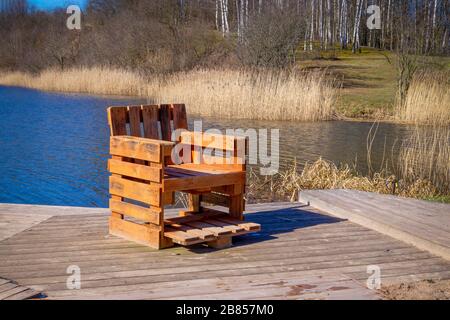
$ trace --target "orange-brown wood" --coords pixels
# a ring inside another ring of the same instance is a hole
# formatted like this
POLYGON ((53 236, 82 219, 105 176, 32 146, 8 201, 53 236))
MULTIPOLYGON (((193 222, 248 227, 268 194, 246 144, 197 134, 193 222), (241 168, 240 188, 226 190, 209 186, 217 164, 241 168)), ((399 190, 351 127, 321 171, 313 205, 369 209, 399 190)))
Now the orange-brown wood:
POLYGON ((142 136, 141 131, 141 107, 139 106, 129 106, 128 109, 129 120, 130 134, 131 136, 140 137, 142 136))
POLYGON ((159 107, 156 105, 149 105, 147 106, 142 106, 142 115, 143 121, 144 137, 147 138, 156 139, 160 139, 160 137, 158 127, 158 119, 159 107))
POLYGON ((162 140, 171 141, 171 129, 170 122, 171 118, 170 105, 161 105, 160 108, 160 120, 162 136, 162 140))
POLYGON ((186 109, 184 104, 174 104, 173 107, 173 125, 175 130, 180 129, 188 129, 188 124, 187 120, 186 109))
POLYGON ((107 109, 108 115, 108 119, 110 127, 111 135, 111 136, 122 135, 126 135, 127 133, 126 127, 127 119, 127 108, 125 107, 111 107, 107 109))
POLYGON ((141 220, 145 222, 149 222, 158 225, 162 225, 162 212, 161 208, 157 207, 151 207, 147 208, 137 205, 130 203, 125 202, 114 199, 110 199, 109 204, 110 209, 115 212, 141 220))
POLYGON ((144 183, 138 182, 133 181, 115 176, 110 176, 109 182, 110 194, 139 201, 155 206, 160 207, 161 205, 161 189, 159 185, 152 185, 144 183))
POLYGON ((121 175, 154 182, 159 183, 161 182, 162 170, 162 164, 152 166, 141 164, 137 164, 119 160, 113 159, 108 160, 108 168, 111 173, 121 175))
POLYGON ((110 233, 159 249, 178 243, 184 245, 204 243, 216 248, 224 248, 231 245, 231 237, 259 230, 260 225, 243 223, 245 180, 245 161, 247 149, 247 139, 240 137, 189 132, 185 104, 165 104, 108 108, 108 119, 111 130, 110 151, 112 158, 108 163, 108 168, 111 173, 110 182, 110 208, 112 213, 110 221, 110 233), (174 204, 174 194, 178 191, 188 192, 189 198, 189 205, 183 217, 164 219, 164 205, 174 204), (175 143, 187 144, 183 150, 191 150, 193 157, 192 162, 173 165, 171 155, 175 143), (202 207, 205 203, 221 205, 227 208, 227 212, 218 212, 202 207), (173 130, 183 129, 179 141, 171 142, 173 130), (129 221, 127 217, 134 219, 129 221))
POLYGON ((227 236, 225 237, 221 237, 216 240, 207 242, 208 246, 209 246, 216 249, 223 249, 228 248, 232 246, 232 243, 231 236, 227 236))
POLYGON ((166 241, 161 241, 162 235, 162 231, 160 227, 149 224, 139 224, 121 219, 111 216, 109 220, 109 230, 111 234, 136 242, 142 244, 152 247, 156 249, 161 249, 172 245, 170 239, 164 240, 166 241))
POLYGON ((160 163, 162 162, 162 148, 160 143, 156 140, 145 139, 125 136, 120 136, 116 137, 114 136, 110 138, 110 153, 113 155, 122 156, 135 159, 144 160, 160 163))

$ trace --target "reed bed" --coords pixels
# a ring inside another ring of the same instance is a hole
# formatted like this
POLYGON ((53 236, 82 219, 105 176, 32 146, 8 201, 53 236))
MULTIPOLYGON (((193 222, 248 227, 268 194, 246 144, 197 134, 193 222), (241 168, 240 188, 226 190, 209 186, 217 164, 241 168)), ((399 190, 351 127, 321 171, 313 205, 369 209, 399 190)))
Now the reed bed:
POLYGON ((46 70, 37 75, 33 75, 21 72, 12 72, 0 74, 0 84, 14 86, 19 86, 48 91, 69 92, 74 92, 105 95, 129 95, 136 96, 140 95, 144 92, 145 82, 143 78, 136 74, 127 70, 96 67, 91 68, 77 68, 65 70, 64 71, 53 69, 46 70))
POLYGON ((441 126, 435 125, 430 127, 416 126, 414 130, 407 139, 402 142, 397 163, 396 173, 400 177, 408 184, 421 180, 431 181, 435 188, 445 194, 450 194, 450 128, 447 126, 441 126))
POLYGON ((396 108, 395 117, 398 120, 413 123, 422 124, 446 125, 450 124, 450 72, 422 72, 417 74, 413 79, 407 93, 404 103, 396 108))
POLYGON ((186 103, 188 107, 188 112, 202 115, 229 118, 268 120, 290 120, 311 121, 328 120, 333 118, 336 96, 336 90, 323 72, 302 74, 294 72, 272 71, 230 70, 198 70, 189 72, 175 74, 165 79, 155 79, 149 83, 147 96, 160 103, 167 101, 178 101, 186 103))
POLYGON ((47 70, 37 75, 15 72, 0 74, 0 84, 26 87, 49 91, 76 92, 95 94, 105 94, 128 95, 146 97, 150 103, 166 103, 181 102, 186 104, 189 113, 207 116, 226 118, 277 120, 294 120, 311 121, 328 120, 333 117, 337 91, 333 86, 333 82, 329 80, 323 72, 316 72, 303 74, 298 72, 249 70, 195 70, 167 75, 153 75, 147 79, 133 72, 125 70, 99 67, 95 68, 80 68, 64 70, 47 70))
POLYGON ((286 200, 291 201, 296 201, 299 191, 311 189, 350 189, 387 194, 393 194, 401 196, 422 199, 431 199, 444 198, 448 201, 448 193, 443 192, 431 181, 425 178, 408 179, 406 180, 400 179, 395 175, 385 171, 375 173, 371 176, 365 176, 361 175, 351 166, 347 164, 343 164, 338 166, 329 161, 320 158, 312 163, 306 163, 301 171, 295 162, 285 170, 273 176, 258 176, 251 168, 248 174, 248 185, 246 197, 249 202, 272 201, 286 200))

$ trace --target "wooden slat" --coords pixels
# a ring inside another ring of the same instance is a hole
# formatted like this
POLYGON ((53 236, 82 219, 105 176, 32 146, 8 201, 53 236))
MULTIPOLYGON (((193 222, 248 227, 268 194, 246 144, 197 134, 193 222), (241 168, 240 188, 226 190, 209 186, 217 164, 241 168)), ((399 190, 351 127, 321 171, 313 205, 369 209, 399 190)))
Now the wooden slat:
POLYGON ((162 104, 160 107, 160 120, 162 136, 162 140, 171 141, 171 133, 170 118, 171 120, 170 113, 170 108, 171 106, 166 104, 162 104))
POLYGON ((160 139, 158 127, 158 119, 159 107, 156 105, 149 105, 145 106, 142 106, 142 113, 144 132, 144 137, 147 138, 156 139, 160 139))
POLYGON ((210 155, 206 154, 202 154, 202 156, 200 160, 193 163, 215 165, 220 165, 224 168, 227 168, 237 170, 245 171, 245 156, 240 158, 225 154, 222 156, 210 155))
POLYGON ((133 241, 142 244, 151 246, 155 248, 158 248, 159 239, 161 230, 160 231, 160 227, 151 225, 152 224, 143 225, 124 220, 113 216, 109 217, 109 229, 111 234, 133 241))
POLYGON ((112 173, 135 178, 146 180, 154 182, 159 183, 161 182, 162 170, 162 165, 148 166, 140 164, 137 164, 119 160, 109 159, 108 164, 108 170, 112 173))
POLYGON ((412 244, 423 250, 425 250, 449 260, 450 260, 450 230, 449 225, 442 223, 438 226, 436 225, 439 220, 439 216, 448 221, 446 214, 450 210, 450 205, 445 205, 437 210, 433 208, 436 204, 430 203, 428 210, 421 210, 415 213, 410 206, 413 202, 417 205, 427 206, 427 202, 414 199, 409 200, 405 199, 409 204, 402 206, 394 196, 378 194, 354 190, 342 190, 312 190, 302 191, 299 195, 301 200, 343 219, 349 219, 349 220, 402 241, 412 244), (428 220, 434 220, 434 225, 430 224, 428 220), (424 220, 423 224, 419 220, 424 220))
MULTIPOLYGON (((234 150, 234 144, 236 139, 242 139, 239 137, 229 136, 218 134, 208 134, 200 132, 185 131, 181 133, 181 142, 184 143, 193 145, 201 147, 207 147, 213 149, 223 150, 227 150, 231 151, 234 150)), ((245 140, 245 138, 241 138, 245 140)))
POLYGON ((246 229, 241 226, 236 225, 232 224, 232 225, 223 221, 218 220, 214 219, 205 219, 204 222, 215 226, 222 227, 222 228, 230 230, 235 234, 243 233, 247 231, 246 229))
POLYGON ((208 212, 203 212, 200 214, 190 214, 190 215, 171 218, 166 218, 165 221, 166 224, 185 224, 189 222, 197 221, 202 220, 206 218, 210 218, 214 217, 214 219, 219 216, 225 215, 226 213, 218 211, 206 211, 208 212))
POLYGON ((119 135, 127 135, 126 125, 127 121, 127 108, 125 107, 109 107, 108 110, 108 119, 112 136, 119 135))
POLYGON ((209 204, 217 205, 225 207, 229 207, 230 203, 230 196, 216 193, 210 193, 208 194, 202 194, 201 197, 201 202, 209 204))
MULTIPOLYGON (((173 224, 168 226, 168 228, 186 232, 190 234, 206 241, 210 241, 215 239, 217 237, 212 232, 205 230, 203 230, 186 225, 180 224, 173 224)), ((167 228, 166 226, 166 230, 168 229, 167 228)))
POLYGON ((24 300, 35 296, 39 294, 39 292, 31 289, 25 286, 20 285, 10 280, 0 278, 0 300, 24 300))
POLYGON ((163 192, 162 195, 163 204, 166 205, 173 205, 175 200, 174 192, 163 192))
MULTIPOLYGON (((261 223, 264 231, 251 237, 241 237, 238 246, 225 250, 211 250, 199 246, 193 249, 175 248, 169 250, 155 251, 108 235, 105 226, 107 211, 96 208, 80 208, 10 205, 0 204, 0 219, 10 214, 20 215, 24 213, 57 215, 9 239, 0 242, 0 274, 17 279, 23 284, 43 287, 49 299, 106 299, 114 297, 121 299, 133 297, 145 299, 212 297, 248 298, 277 296, 274 288, 285 288, 286 297, 301 298, 310 291, 316 291, 325 298, 339 286, 344 285, 334 282, 340 279, 365 286, 367 278, 366 265, 380 265, 384 284, 388 278, 397 281, 424 279, 448 279, 450 275, 449 263, 401 242, 354 224, 327 216, 310 207, 295 203, 273 203, 248 206, 248 210, 255 213, 247 215, 247 219, 261 223), (82 290, 67 290, 66 285, 67 276, 64 271, 71 264, 78 264, 82 269, 82 290), (331 283, 325 287, 321 286, 322 280, 331 283)), ((178 209, 167 209, 168 214, 177 215, 178 209)))
POLYGON ((112 136, 110 139, 110 153, 113 155, 127 157, 154 162, 161 163, 162 159, 162 146, 157 140, 153 140, 134 137, 124 136, 117 136, 119 137, 112 136))
POLYGON ((0 293, 2 293, 13 289, 17 287, 17 284, 16 284, 12 282, 7 282, 9 283, 6 283, 0 286, 0 293))
POLYGON ((27 289, 21 292, 14 294, 11 296, 9 296, 3 300, 24 300, 32 298, 37 296, 41 293, 32 289, 27 288, 27 289))
POLYGON ((208 188, 218 186, 234 184, 240 184, 244 182, 245 176, 245 172, 231 172, 224 174, 216 174, 206 175, 204 174, 196 176, 190 176, 175 178, 168 178, 163 180, 163 187, 164 191, 179 191, 193 189, 197 189, 208 188))
POLYGON ((161 190, 156 184, 155 186, 143 183, 128 180, 115 176, 110 176, 109 181, 109 190, 111 194, 125 198, 128 198, 146 203, 155 206, 161 206, 161 190))
POLYGON ((187 118, 186 109, 184 104, 174 104, 173 107, 173 125, 175 130, 180 129, 188 129, 188 125, 187 118))
POLYGON ((251 231, 257 231, 261 230, 261 225, 256 223, 250 222, 245 222, 238 220, 222 216, 217 217, 218 220, 231 224, 241 227, 242 227, 246 230, 251 231))
POLYGON ((0 295, 0 300, 2 300, 19 293, 25 291, 29 288, 16 285, 15 287, 9 290, 1 292, 0 295))
POLYGON ((203 230, 211 232, 216 236, 220 236, 233 234, 232 233, 232 231, 206 223, 202 221, 191 221, 193 222, 189 222, 183 223, 186 225, 203 230))
POLYGON ((113 199, 109 199, 109 206, 112 211, 115 212, 136 218, 143 221, 152 223, 160 225, 162 221, 162 213, 160 208, 147 208, 129 203, 124 202, 113 199))
POLYGON ((133 136, 140 137, 142 136, 141 131, 141 107, 139 106, 129 106, 128 109, 129 119, 130 131, 130 135, 133 136))
POLYGON ((204 240, 199 238, 199 237, 188 233, 183 231, 180 231, 176 229, 168 227, 165 227, 164 236, 170 238, 174 242, 183 245, 190 245, 198 243, 204 242, 204 240))

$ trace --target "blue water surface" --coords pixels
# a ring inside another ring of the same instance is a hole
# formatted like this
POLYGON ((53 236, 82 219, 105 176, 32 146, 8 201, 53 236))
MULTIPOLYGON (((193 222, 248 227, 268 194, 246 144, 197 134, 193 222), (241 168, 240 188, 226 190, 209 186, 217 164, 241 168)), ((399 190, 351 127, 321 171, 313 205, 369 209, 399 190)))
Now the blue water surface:
MULTIPOLYGON (((107 167, 109 136, 106 108, 111 105, 127 105, 147 102, 133 98, 96 97, 74 94, 46 93, 28 89, 0 86, 0 202, 69 206, 106 207, 108 203, 108 176, 107 167)), ((279 158, 280 169, 292 164, 295 158, 300 167, 307 161, 312 162, 321 157, 336 163, 354 163, 361 172, 367 169, 367 136, 373 124, 367 122, 344 122, 340 121, 306 122, 259 121, 244 119, 227 120, 201 117, 190 114, 188 105, 188 125, 192 130, 194 120, 202 120, 203 130, 211 128, 219 129, 224 133, 227 128, 260 129, 279 129, 279 150, 274 152, 275 158, 279 158)), ((381 122, 373 148, 372 162, 375 169, 381 168, 391 153, 397 153, 399 141, 409 131, 409 127, 381 122)), ((259 165, 250 165, 259 173, 259 165)))
POLYGON ((106 207, 108 199, 107 191, 108 175, 106 168, 108 153, 109 135, 106 112, 107 106, 134 103, 133 99, 121 100, 107 98, 49 93, 20 88, 0 86, 0 110, 1 114, 0 127, 0 202, 16 203, 102 207, 106 207))

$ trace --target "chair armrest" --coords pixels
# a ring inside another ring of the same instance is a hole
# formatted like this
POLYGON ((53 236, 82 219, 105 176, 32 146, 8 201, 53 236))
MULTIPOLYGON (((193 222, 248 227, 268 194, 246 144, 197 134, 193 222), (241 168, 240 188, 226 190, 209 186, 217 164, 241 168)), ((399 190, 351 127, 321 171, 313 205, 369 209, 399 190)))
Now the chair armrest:
POLYGON ((226 151, 236 151, 240 147, 245 148, 244 150, 246 153, 246 144, 247 138, 240 136, 233 136, 222 134, 212 134, 200 132, 182 131, 180 139, 181 143, 189 144, 204 147, 219 149, 226 151))
POLYGON ((171 155, 171 151, 175 144, 174 142, 129 136, 110 136, 110 154, 114 156, 120 156, 135 159, 148 161, 158 163, 164 163, 164 157, 171 155))
POLYGON ((192 162, 195 163, 220 164, 226 165, 228 167, 245 171, 246 156, 248 153, 248 140, 246 137, 238 136, 233 136, 221 134, 211 134, 200 132, 184 131, 180 134, 180 138, 179 140, 181 144, 190 146, 192 150, 192 162), (203 153, 207 149, 221 150, 223 152, 213 155, 209 152, 203 153))

